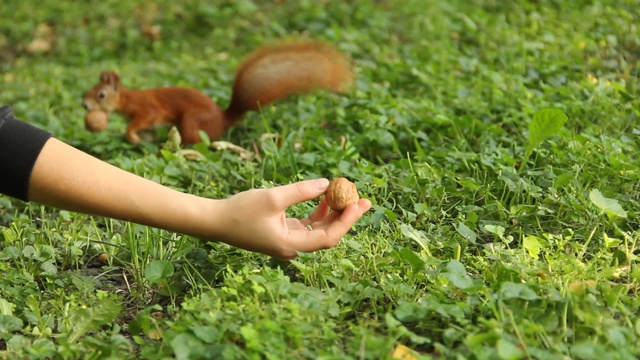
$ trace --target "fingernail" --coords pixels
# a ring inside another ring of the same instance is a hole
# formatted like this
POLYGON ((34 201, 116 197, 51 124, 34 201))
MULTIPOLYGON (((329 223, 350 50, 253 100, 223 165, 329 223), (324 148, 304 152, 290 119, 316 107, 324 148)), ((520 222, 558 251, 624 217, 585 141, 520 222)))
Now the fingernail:
POLYGON ((325 178, 320 178, 322 179, 318 179, 314 180, 314 184, 317 188, 319 190, 326 190, 329 184, 329 180, 325 178))

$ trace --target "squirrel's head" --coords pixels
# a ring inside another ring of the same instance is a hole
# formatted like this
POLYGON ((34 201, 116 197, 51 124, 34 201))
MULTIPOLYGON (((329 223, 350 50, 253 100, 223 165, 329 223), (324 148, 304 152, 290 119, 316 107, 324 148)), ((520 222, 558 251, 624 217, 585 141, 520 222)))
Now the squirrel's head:
POLYGON ((109 113, 119 109, 121 86, 119 75, 115 72, 111 71, 103 71, 100 76, 100 82, 91 88, 85 95, 83 102, 83 106, 89 111, 100 110, 109 113))

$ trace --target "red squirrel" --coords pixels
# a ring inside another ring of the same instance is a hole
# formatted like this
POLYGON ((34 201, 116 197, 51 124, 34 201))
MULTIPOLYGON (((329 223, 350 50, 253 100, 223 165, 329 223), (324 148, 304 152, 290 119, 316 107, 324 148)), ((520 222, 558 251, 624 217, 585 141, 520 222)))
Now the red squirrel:
POLYGON ((203 130, 212 139, 220 136, 246 113, 291 95, 321 89, 336 92, 346 91, 351 85, 353 76, 350 63, 346 56, 331 46, 317 41, 307 40, 285 41, 261 47, 246 57, 237 69, 229 107, 224 110, 205 94, 192 88, 170 87, 136 90, 124 88, 116 71, 106 71, 101 73, 99 83, 91 88, 85 95, 83 103, 88 111, 116 112, 125 116, 129 121, 126 137, 132 143, 140 143, 138 131, 155 125, 176 125, 185 145, 200 142, 199 130, 203 130))

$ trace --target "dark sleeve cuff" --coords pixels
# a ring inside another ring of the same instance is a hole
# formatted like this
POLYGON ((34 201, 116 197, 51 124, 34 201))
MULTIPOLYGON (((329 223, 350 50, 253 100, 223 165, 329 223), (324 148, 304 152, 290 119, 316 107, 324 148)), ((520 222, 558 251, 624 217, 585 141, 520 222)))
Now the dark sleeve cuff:
POLYGON ((6 105, 0 108, 0 193, 26 201, 28 200, 29 182, 33 167, 44 145, 51 136, 51 134, 22 121, 15 119, 11 108, 6 105))

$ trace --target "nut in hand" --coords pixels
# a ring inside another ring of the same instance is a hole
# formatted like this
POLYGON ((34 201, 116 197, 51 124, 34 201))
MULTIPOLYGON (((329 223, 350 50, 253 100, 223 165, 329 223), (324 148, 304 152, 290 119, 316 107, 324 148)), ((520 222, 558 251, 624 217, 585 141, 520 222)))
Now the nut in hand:
POLYGON ((108 120, 107 115, 104 111, 95 110, 94 111, 90 111, 86 114, 85 119, 85 125, 86 129, 92 132, 99 132, 107 129, 108 125, 108 120))
POLYGON ((326 191, 325 195, 328 204, 330 208, 336 211, 341 211, 351 204, 357 204, 359 197, 355 184, 345 178, 335 178, 330 183, 326 191))

